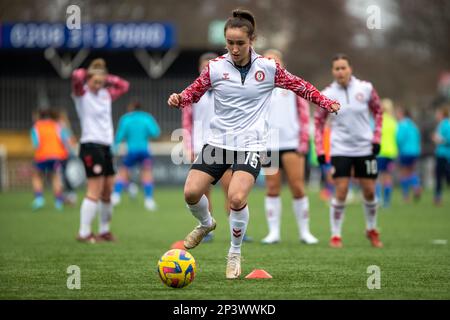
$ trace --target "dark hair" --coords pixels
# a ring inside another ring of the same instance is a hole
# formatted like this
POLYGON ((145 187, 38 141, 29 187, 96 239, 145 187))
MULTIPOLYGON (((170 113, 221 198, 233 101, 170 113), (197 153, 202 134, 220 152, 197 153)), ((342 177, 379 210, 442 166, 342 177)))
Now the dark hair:
POLYGON ((212 52, 208 52, 203 54, 202 54, 199 59, 199 64, 200 64, 204 61, 208 61, 214 59, 218 57, 218 54, 212 52))
POLYGON ((449 116, 449 111, 448 107, 444 105, 445 106, 440 107, 438 110, 442 115, 444 118, 448 118, 449 116))
POLYGON ((246 10, 238 9, 232 10, 232 17, 229 17, 225 23, 224 34, 228 28, 246 28, 247 33, 250 39, 253 40, 256 38, 256 24, 255 19, 253 15, 250 11, 246 10))
POLYGON ((142 106, 139 100, 138 99, 134 99, 130 101, 127 107, 128 112, 129 111, 139 110, 143 107, 142 106))
POLYGON ((334 55, 332 59, 332 65, 335 61, 340 60, 345 60, 347 61, 349 66, 351 66, 351 62, 349 56, 344 53, 338 53, 334 55))
POLYGON ((40 109, 39 111, 38 109, 37 115, 38 113, 38 118, 41 119, 47 119, 51 118, 51 113, 49 109, 40 109))
POLYGON ((59 114, 56 110, 49 108, 43 108, 37 110, 37 115, 39 119, 49 119, 56 120, 59 118, 59 114))
POLYGON ((411 114, 410 110, 405 107, 402 105, 398 106, 397 108, 403 116, 405 118, 411 118, 411 114))

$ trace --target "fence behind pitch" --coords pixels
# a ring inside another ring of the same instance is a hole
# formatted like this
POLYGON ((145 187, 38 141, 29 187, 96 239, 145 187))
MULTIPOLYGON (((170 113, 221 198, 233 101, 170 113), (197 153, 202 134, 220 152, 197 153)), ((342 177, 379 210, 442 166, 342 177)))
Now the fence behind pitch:
MULTIPOLYGON (((71 87, 70 80, 63 80, 53 77, 0 77, 0 129, 27 130, 32 126, 32 111, 39 107, 54 107, 66 111, 75 133, 80 133, 79 123, 71 96, 71 87)), ((161 126, 162 134, 166 136, 181 125, 181 117, 180 112, 167 108, 167 99, 170 93, 182 90, 193 79, 189 78, 164 78, 157 80, 141 77, 131 77, 126 79, 131 83, 130 91, 117 101, 113 103, 113 118, 115 125, 122 114, 126 113, 126 105, 131 98, 137 97, 141 100, 144 110, 152 113, 161 126)))

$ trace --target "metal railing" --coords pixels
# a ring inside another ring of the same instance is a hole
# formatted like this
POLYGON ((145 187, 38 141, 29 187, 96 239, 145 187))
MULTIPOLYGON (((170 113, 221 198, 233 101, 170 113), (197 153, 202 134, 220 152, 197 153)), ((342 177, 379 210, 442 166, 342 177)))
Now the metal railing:
MULTIPOLYGON (((56 77, 0 77, 0 129, 27 130, 32 126, 32 112, 40 107, 51 107, 66 111, 74 132, 78 135, 80 131, 79 122, 71 96, 71 85, 69 80, 63 80, 56 77)), ((131 98, 138 97, 141 101, 144 110, 150 112, 159 123, 163 135, 169 135, 175 129, 181 127, 181 115, 179 111, 168 109, 167 104, 167 99, 170 93, 182 91, 193 79, 188 77, 164 78, 157 80, 151 80, 145 77, 126 77, 131 84, 130 91, 113 104, 113 116, 114 124, 117 125, 118 120, 126 111, 126 105, 131 98)))

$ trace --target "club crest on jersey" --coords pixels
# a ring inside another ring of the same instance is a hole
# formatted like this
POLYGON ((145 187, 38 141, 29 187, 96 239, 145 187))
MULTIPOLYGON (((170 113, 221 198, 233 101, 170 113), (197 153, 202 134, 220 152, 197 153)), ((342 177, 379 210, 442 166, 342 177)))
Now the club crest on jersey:
POLYGON ((225 80, 229 80, 230 78, 229 77, 229 73, 223 73, 223 78, 221 79, 225 80))
POLYGON ((364 101, 364 97, 363 93, 359 92, 355 95, 355 99, 360 102, 363 102, 364 101))
POLYGON ((102 171, 102 166, 99 164, 95 164, 93 167, 93 172, 96 174, 100 174, 102 171))
POLYGON ((265 73, 262 71, 260 70, 255 73, 255 78, 258 82, 262 82, 265 78, 265 73))

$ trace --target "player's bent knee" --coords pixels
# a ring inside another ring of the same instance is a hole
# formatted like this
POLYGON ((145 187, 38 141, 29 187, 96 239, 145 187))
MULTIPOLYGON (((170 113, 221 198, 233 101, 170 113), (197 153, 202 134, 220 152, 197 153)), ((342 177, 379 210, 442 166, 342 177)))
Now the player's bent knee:
POLYGON ((200 199, 202 196, 201 192, 200 192, 197 190, 189 188, 185 188, 184 190, 184 194, 185 202, 192 205, 198 203, 200 199))
POLYGON ((243 207, 246 203, 246 198, 244 193, 237 193, 229 196, 230 207, 234 209, 239 209, 243 207))

